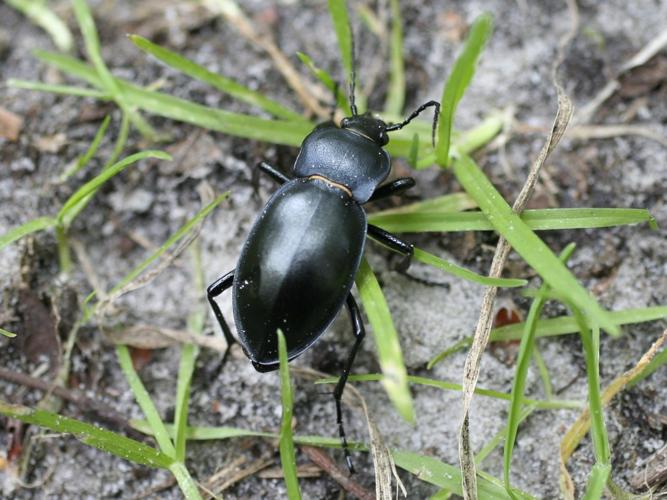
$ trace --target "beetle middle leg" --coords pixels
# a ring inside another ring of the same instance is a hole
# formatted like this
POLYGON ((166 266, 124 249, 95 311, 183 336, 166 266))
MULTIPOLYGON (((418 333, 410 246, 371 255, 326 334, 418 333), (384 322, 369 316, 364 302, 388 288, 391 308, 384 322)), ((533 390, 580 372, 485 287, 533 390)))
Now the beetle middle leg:
POLYGON ((414 246, 410 243, 391 233, 380 228, 380 227, 369 224, 367 232, 368 236, 378 242, 386 246, 392 250, 404 256, 404 257, 398 267, 398 271, 407 271, 414 253, 414 246))
POLYGON ((215 299, 217 297, 232 286, 234 277, 234 271, 232 270, 219 278, 207 288, 207 298, 227 342, 227 348, 220 363, 220 367, 224 365, 227 359, 231 346, 237 341, 233 336, 215 299))
POLYGON ((359 348, 365 336, 365 331, 362 317, 355 300, 351 294, 349 294, 346 303, 350 314, 355 341, 338 382, 334 390, 334 397, 336 405, 338 430, 342 443, 347 465, 350 473, 354 473, 354 467, 353 467, 343 423, 341 401, 344 389, 355 358, 359 348))

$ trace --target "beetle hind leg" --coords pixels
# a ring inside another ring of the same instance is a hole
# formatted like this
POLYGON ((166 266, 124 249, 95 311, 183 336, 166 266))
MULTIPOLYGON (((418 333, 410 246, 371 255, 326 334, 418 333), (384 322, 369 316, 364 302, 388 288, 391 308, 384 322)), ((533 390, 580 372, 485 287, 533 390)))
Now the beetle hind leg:
POLYGON ((402 272, 407 271, 411 262, 412 257, 414 253, 414 246, 410 243, 391 233, 377 226, 369 224, 367 231, 368 236, 392 250, 404 256, 397 269, 402 272))
POLYGON ((232 286, 234 277, 234 271, 230 271, 219 278, 207 288, 207 299, 227 342, 227 349, 226 349, 221 362, 221 367, 226 362, 231 346, 237 341, 233 336, 215 299, 217 297, 232 286))
POLYGON ((347 299, 347 306, 350 314, 355 342, 349 355, 341 375, 333 393, 336 405, 337 419, 339 434, 341 440, 346 461, 350 473, 354 473, 354 468, 352 463, 343 423, 341 400, 348 377, 358 350, 365 336, 365 331, 362 317, 355 300, 350 293, 347 299))

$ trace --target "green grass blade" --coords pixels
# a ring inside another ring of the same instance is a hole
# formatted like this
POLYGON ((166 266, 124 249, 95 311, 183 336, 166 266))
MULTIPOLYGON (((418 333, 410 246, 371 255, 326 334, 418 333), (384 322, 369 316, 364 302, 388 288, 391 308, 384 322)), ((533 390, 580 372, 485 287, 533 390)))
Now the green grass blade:
MULTIPOLYGON (((461 494, 461 479, 460 472, 457 467, 445 464, 434 458, 405 451, 390 450, 397 465, 429 483, 444 486, 450 485, 452 490, 461 494)), ((199 440, 212 440, 242 437, 260 437, 270 439, 278 438, 277 434, 258 432, 239 428, 221 427, 188 427, 188 439, 199 440)), ((507 494, 498 480, 480 471, 479 475, 480 493, 482 499, 503 498, 508 498, 507 494), (495 498, 493 494, 500 495, 495 498)), ((294 436, 294 442, 300 444, 331 448, 341 448, 340 439, 320 436, 294 436)), ((132 425, 138 430, 147 434, 152 434, 150 427, 146 421, 132 421, 132 425)), ((360 443, 348 442, 350 449, 362 451, 368 451, 367 447, 360 443)), ((528 494, 517 490, 513 491, 521 498, 532 498, 528 494)), ((173 434, 173 425, 167 427, 173 434)))
POLYGON ((349 18, 347 9, 346 0, 328 0, 328 6, 337 38, 342 63, 348 81, 352 81, 353 66, 354 64, 352 50, 352 36, 349 18))
POLYGON ((68 214, 79 202, 90 194, 96 191, 100 186, 113 177, 132 164, 142 159, 149 158, 155 158, 165 160, 171 160, 171 156, 165 152, 154 150, 148 150, 131 155, 104 170, 97 176, 85 184, 70 196, 58 213, 56 219, 61 223, 68 214))
POLYGON ((49 217, 40 217, 27 222, 8 231, 0 236, 0 249, 1 249, 26 235, 55 226, 57 222, 55 218, 49 217))
POLYGON ((437 268, 445 272, 469 281, 489 286, 508 287, 518 287, 527 285, 527 281, 523 279, 491 278, 487 276, 483 276, 457 265, 442 259, 434 255, 415 247, 413 257, 417 260, 429 265, 437 268))
POLYGON ((301 494, 297 475, 295 450, 292 432, 293 398, 292 390, 290 380, 288 362, 286 342, 282 331, 278 330, 279 366, 281 389, 282 414, 279 447, 282 467, 287 490, 287 495, 290 500, 297 499, 301 499, 301 494))
POLYGON ((405 96, 405 78, 403 52, 403 38, 402 23, 399 0, 390 0, 390 8, 392 17, 390 47, 390 73, 389 86, 387 92, 387 96, 384 108, 385 112, 389 114, 399 115, 403 112, 405 96))
POLYGON ((250 89, 233 80, 214 73, 186 58, 174 52, 153 43, 139 35, 129 35, 130 40, 139 48, 164 63, 191 77, 208 84, 224 93, 264 110, 277 117, 292 120, 306 120, 302 115, 268 98, 261 93, 250 89))
POLYGON ((205 207, 200 210, 182 226, 154 252, 131 271, 110 290, 108 294, 113 294, 140 275, 150 264, 160 257, 174 244, 186 235, 212 211, 216 207, 225 199, 228 197, 229 193, 223 193, 205 207))
POLYGON ((101 49, 98 35, 91 12, 85 0, 72 0, 76 18, 83 36, 87 55, 94 67, 96 72, 106 91, 111 95, 113 99, 129 117, 134 126, 138 129, 143 136, 148 137, 155 137, 156 133, 144 119, 130 106, 126 102, 125 97, 118 83, 105 64, 101 54, 101 49))
MULTIPOLYGON (((667 318, 667 306, 654 306, 650 307, 613 311, 609 313, 611 320, 618 326, 647 322, 667 318)), ((579 331, 575 319, 570 315, 556 318, 537 321, 536 337, 549 337, 575 333, 579 331)), ((518 323, 493 329, 490 335, 490 342, 503 342, 522 339, 525 323, 518 323)), ((429 369, 450 355, 471 345, 473 337, 469 336, 462 339, 430 360, 427 366, 429 369)))
MULTIPOLYGON (((513 381, 506 427, 506 434, 503 461, 503 477, 506 490, 511 492, 510 474, 512 455, 521 418, 521 412, 524 402, 525 384, 534 348, 536 327, 546 301, 546 294, 549 288, 547 284, 543 284, 540 289, 529 310, 517 358, 515 375, 513 381)), ((565 264, 574 250, 575 245, 570 243, 561 253, 559 259, 565 264)))
POLYGON ((365 258, 363 258, 355 280, 367 316, 372 328, 377 349, 380 366, 384 375, 382 382, 387 393, 394 406, 402 417, 412 424, 415 420, 414 410, 408 386, 407 373, 404 363, 399 340, 384 296, 377 280, 365 258))
POLYGON ((594 465, 588 480, 585 491, 582 497, 582 500, 597 500, 604 497, 605 486, 608 478, 611 472, 611 464, 598 464, 600 463, 594 465))
MULTIPOLYGON (((190 344, 186 344, 181 347, 177 385, 177 391, 174 415, 174 423, 176 431, 174 441, 176 453, 176 459, 181 462, 185 462, 188 414, 192 379, 199 350, 197 346, 190 344)), ((191 248, 193 265, 194 285, 195 290, 205 290, 199 239, 196 239, 191 248)), ((204 332, 207 310, 204 304, 199 304, 196 310, 189 315, 188 322, 188 330, 200 335, 204 332)))
POLYGON ((150 467, 169 468, 173 462, 172 458, 161 452, 144 444, 116 433, 70 418, 42 410, 33 409, 18 405, 11 405, 0 401, 0 414, 31 424, 47 428, 56 432, 70 433, 84 443, 129 461, 150 467))
POLYGON ((602 465, 610 463, 610 451, 604 416, 604 411, 600 387, 599 364, 599 329, 595 328, 591 329, 588 325, 585 317, 577 308, 571 307, 572 311, 580 332, 586 362, 587 372, 589 406, 591 418, 591 432, 595 457, 597 463, 602 465))
POLYGON ((459 192, 444 195, 405 205, 395 208, 383 210, 369 215, 369 219, 378 220, 383 220, 377 216, 392 214, 408 214, 426 212, 448 213, 453 212, 458 212, 477 207, 476 203, 466 192, 459 192))
POLYGON ((664 350, 660 351, 642 371, 642 372, 630 381, 628 382, 627 386, 628 388, 632 387, 652 374, 658 369, 667 363, 667 349, 662 349, 664 350))
POLYGON ((46 1, 26 0, 5 0, 8 4, 21 12, 33 22, 47 32, 59 50, 66 52, 71 51, 73 44, 73 37, 65 22, 62 21, 48 6, 46 1))
MULTIPOLYGON (((392 455, 397 466, 402 468, 417 476, 422 480, 453 492, 458 495, 462 495, 462 479, 459 467, 446 464, 435 458, 404 451, 393 451, 392 455)), ((478 473, 478 494, 480 499, 511 499, 499 481, 483 473, 478 473)), ((527 499, 532 498, 529 494, 516 490, 512 490, 517 498, 527 499)))
POLYGON ((172 463, 169 469, 172 473, 177 481, 182 493, 187 500, 199 500, 203 497, 199 494, 199 489, 196 482, 193 480, 184 464, 177 461, 172 463))
POLYGON ((2 335, 9 338, 13 338, 17 336, 16 334, 4 329, 0 328, 0 335, 2 335))
POLYGON ((93 140, 85 153, 80 157, 68 168, 62 174, 59 179, 60 182, 64 182, 70 177, 74 175, 84 168, 93 157, 97 151, 110 123, 111 118, 108 114, 104 119, 93 140))
POLYGON ((67 85, 49 84, 39 82, 16 79, 11 79, 6 82, 9 87, 19 88, 29 90, 84 97, 90 97, 102 99, 108 99, 111 97, 108 93, 98 90, 67 85))
POLYGON ((441 102, 441 109, 440 122, 438 130, 438 141, 435 152, 438 165, 449 166, 451 136, 455 111, 473 76, 477 62, 492 31, 493 21, 490 14, 482 14, 474 21, 462 52, 456 60, 444 87, 441 102))
POLYGON ((116 345, 116 351, 119 363, 129 385, 134 395, 136 400, 150 425, 157 442, 162 452, 171 457, 175 457, 175 449, 158 411, 135 370, 127 346, 123 345, 116 345))
POLYGON ((94 68, 82 61, 69 55, 37 49, 33 51, 33 55, 40 60, 48 64, 53 66, 67 74, 85 81, 101 90, 105 89, 103 82, 97 74, 94 68))
POLYGON ((336 93, 337 106, 345 112, 346 116, 351 116, 351 111, 350 106, 345 93, 344 89, 337 85, 336 83, 329 73, 315 65, 314 61, 306 54, 301 52, 297 52, 297 56, 301 61, 318 80, 328 89, 333 93, 336 93))
MULTIPOLYGON (((464 212, 454 212, 447 207, 443 209, 425 206, 412 209, 394 209, 369 215, 369 223, 375 224, 390 232, 440 232, 463 231, 483 231, 494 230, 494 226, 485 213, 480 211, 464 212)), ((518 217, 532 230, 550 230, 600 228, 647 222, 654 229, 656 221, 647 209, 600 208, 566 208, 564 209, 534 209, 525 211, 518 217)))
MULTIPOLYGON (((532 405, 537 409, 543 410, 550 409, 579 409, 583 406, 580 401, 568 400, 548 400, 524 399, 523 402, 528 405, 532 405)), ((427 386, 445 390, 460 392, 462 391, 462 386, 456 383, 424 377, 418 376, 408 376, 407 379, 409 383, 427 386)), ((481 396, 509 401, 512 394, 488 389, 476 388, 475 393, 481 396)), ((347 379, 352 382, 383 382, 385 377, 383 374, 366 374, 362 375, 352 375, 347 379)), ((332 384, 338 381, 338 377, 329 377, 315 381, 318 384, 332 384)))
POLYGON ((502 234, 527 263, 537 271, 540 275, 556 292, 561 294, 576 307, 585 312, 589 320, 598 324, 612 335, 619 335, 620 331, 609 315, 577 280, 548 247, 521 219, 511 208, 471 158, 464 156, 453 162, 455 177, 477 203, 497 231, 502 234))

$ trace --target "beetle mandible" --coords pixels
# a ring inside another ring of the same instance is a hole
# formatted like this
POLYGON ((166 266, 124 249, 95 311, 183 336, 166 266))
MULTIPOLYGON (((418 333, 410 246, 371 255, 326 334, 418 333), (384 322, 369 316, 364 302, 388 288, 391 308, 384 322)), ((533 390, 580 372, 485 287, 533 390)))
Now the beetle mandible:
POLYGON ((413 253, 413 245, 367 221, 362 204, 401 193, 416 184, 412 177, 403 177, 381 186, 391 169, 389 154, 383 149, 389 141, 387 133, 401 129, 428 107, 435 107, 433 134, 437 123, 439 102, 427 101, 400 123, 389 125, 368 113, 358 114, 354 99, 354 83, 350 87, 351 116, 344 118, 338 127, 332 120, 319 125, 304 139, 293 168, 294 178, 290 178, 263 161, 258 167, 281 185, 268 201, 253 226, 243 246, 236 268, 216 280, 207 290, 208 300, 228 344, 223 363, 235 339, 215 299, 227 289, 232 288, 234 321, 241 346, 257 371, 266 372, 279 368, 277 330, 281 329, 285 335, 289 360, 296 358, 320 339, 345 303, 350 314, 355 340, 334 393, 339 433, 349 469, 353 472, 342 419, 341 399, 350 370, 365 333, 360 311, 350 291, 361 260, 367 235, 409 259, 413 253))

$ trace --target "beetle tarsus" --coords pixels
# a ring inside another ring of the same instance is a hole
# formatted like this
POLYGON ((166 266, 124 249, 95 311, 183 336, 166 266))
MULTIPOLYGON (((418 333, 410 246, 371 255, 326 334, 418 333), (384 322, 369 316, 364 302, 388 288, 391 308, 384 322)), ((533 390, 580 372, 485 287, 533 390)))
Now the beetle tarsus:
POLYGON ((349 294, 346 302, 350 314, 355 342, 349 355, 340 378, 334 390, 334 397, 336 405, 337 419, 339 434, 342 444, 348 468, 351 474, 355 472, 353 467, 343 423, 341 401, 345 386, 355 358, 359 348, 365 336, 365 330, 362 317, 357 304, 353 296, 349 294))

